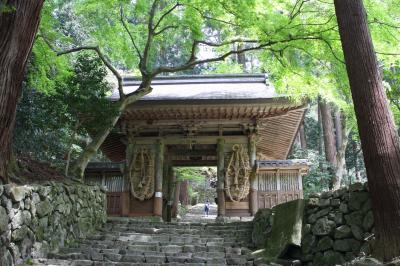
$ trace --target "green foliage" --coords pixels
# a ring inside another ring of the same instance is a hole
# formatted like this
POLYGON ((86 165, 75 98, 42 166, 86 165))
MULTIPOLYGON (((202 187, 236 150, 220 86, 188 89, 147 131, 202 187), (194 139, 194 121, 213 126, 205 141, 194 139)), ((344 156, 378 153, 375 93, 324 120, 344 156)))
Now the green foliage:
POLYGON ((200 167, 177 167, 179 168, 175 168, 177 173, 178 180, 182 181, 186 180, 197 181, 204 181, 205 177, 206 176, 202 175, 202 168, 200 167))
POLYGON ((383 69, 383 76, 385 83, 386 92, 390 102, 396 123, 398 126, 400 123, 400 62, 399 60, 394 62, 389 66, 385 66, 383 69))
MULTIPOLYGON (((60 81, 54 80, 54 87, 49 91, 45 91, 31 87, 31 81, 25 84, 22 97, 17 110, 17 114, 14 145, 17 153, 27 154, 41 160, 62 164, 72 143, 75 151, 79 152, 81 146, 86 145, 88 131, 92 131, 107 125, 109 115, 116 111, 110 102, 106 98, 110 88, 105 79, 107 73, 101 62, 96 58, 87 54, 83 54, 78 56, 70 75, 60 81)), ((36 57, 32 57, 28 72, 37 70, 37 64, 41 64, 41 61, 36 61, 36 57)), ((53 72, 50 68, 46 72, 53 72)))

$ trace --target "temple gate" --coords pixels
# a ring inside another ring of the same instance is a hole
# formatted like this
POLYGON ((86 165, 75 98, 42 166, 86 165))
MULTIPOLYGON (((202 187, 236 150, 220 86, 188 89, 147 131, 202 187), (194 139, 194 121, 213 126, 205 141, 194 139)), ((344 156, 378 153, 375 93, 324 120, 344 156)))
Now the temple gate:
MULTIPOLYGON (((90 164, 86 172, 86 182, 104 184, 108 190, 108 213, 112 215, 133 216, 151 215, 169 217, 176 194, 173 189, 176 179, 173 168, 183 166, 217 166, 217 174, 218 216, 253 216, 258 208, 271 207, 278 203, 303 197, 301 177, 308 169, 307 163, 286 160, 305 112, 305 105, 292 103, 285 97, 276 94, 272 86, 268 84, 265 75, 209 75, 199 76, 159 77, 152 82, 153 92, 129 106, 113 131, 107 138, 101 148, 105 155, 115 163, 103 164, 90 164)), ((124 90, 127 94, 137 89, 141 81, 127 76, 124 80, 124 90)), ((118 95, 114 93, 111 99, 115 99, 118 95)))

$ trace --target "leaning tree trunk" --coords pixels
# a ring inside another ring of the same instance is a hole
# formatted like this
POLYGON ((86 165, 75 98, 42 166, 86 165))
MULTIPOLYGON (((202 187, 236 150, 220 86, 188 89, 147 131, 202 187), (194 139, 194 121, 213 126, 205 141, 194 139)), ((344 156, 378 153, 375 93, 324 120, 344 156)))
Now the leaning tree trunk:
POLYGON ((150 85, 150 81, 141 82, 146 85, 144 86, 141 85, 139 89, 125 98, 120 100, 116 103, 118 111, 116 115, 110 118, 110 122, 109 125, 100 130, 93 138, 91 142, 87 145, 78 158, 74 163, 71 168, 71 172, 75 177, 81 179, 83 182, 84 172, 89 162, 97 153, 101 146, 105 140, 117 123, 119 119, 127 107, 129 105, 133 103, 138 100, 145 95, 150 93, 152 91, 152 87, 150 85))
POLYGON ((400 255, 400 145, 392 115, 389 108, 370 34, 368 27, 365 9, 361 0, 334 0, 335 7, 350 86, 356 115, 372 201, 372 206, 374 215, 376 239, 375 250, 386 262, 400 255))
POLYGON ((3 181, 8 182, 8 173, 11 155, 12 143, 12 136, 15 122, 16 108, 18 98, 21 93, 26 63, 32 47, 35 35, 37 31, 40 19, 40 14, 44 0, 7 0, 1 4, 4 4, 12 9, 11 10, 0 14, 0 177, 3 181))

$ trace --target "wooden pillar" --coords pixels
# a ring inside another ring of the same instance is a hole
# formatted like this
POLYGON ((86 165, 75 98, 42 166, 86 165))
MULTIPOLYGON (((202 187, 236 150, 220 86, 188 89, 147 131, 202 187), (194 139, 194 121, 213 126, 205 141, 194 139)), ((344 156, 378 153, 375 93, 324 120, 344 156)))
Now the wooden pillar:
POLYGON ((277 169, 276 172, 277 188, 277 200, 276 205, 280 204, 281 202, 281 184, 280 173, 280 169, 277 169))
POLYGON ((154 204, 154 208, 153 212, 155 216, 159 216, 162 217, 162 189, 163 175, 164 153, 164 144, 162 140, 158 140, 155 151, 156 152, 155 157, 155 185, 154 204))
POLYGON ((225 167, 224 148, 225 140, 223 139, 218 139, 217 146, 217 196, 218 198, 217 202, 218 206, 218 217, 223 218, 225 215, 225 194, 224 190, 225 180, 225 167))
POLYGON ((167 201, 166 220, 167 222, 171 222, 172 218, 172 212, 174 196, 175 183, 176 179, 176 174, 173 168, 171 167, 169 167, 168 172, 168 190, 167 201))
POLYGON ((249 135, 248 142, 249 161, 251 169, 250 180, 249 204, 251 216, 252 215, 253 217, 256 213, 258 209, 258 186, 256 172, 256 143, 257 137, 255 133, 249 135))

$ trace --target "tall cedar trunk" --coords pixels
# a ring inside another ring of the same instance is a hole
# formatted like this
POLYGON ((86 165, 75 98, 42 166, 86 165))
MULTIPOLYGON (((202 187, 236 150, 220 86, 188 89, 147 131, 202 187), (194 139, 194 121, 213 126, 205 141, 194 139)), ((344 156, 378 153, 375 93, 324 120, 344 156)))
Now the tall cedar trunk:
POLYGON ((2 2, 13 9, 13 11, 4 13, 0 13, 0 179, 6 182, 8 181, 8 173, 11 155, 12 143, 12 136, 15 122, 16 108, 18 98, 21 92, 26 63, 31 50, 40 19, 40 14, 44 0, 7 0, 2 2))
POLYGON ((381 256, 386 261, 398 256, 400 251, 400 150, 399 141, 379 71, 377 61, 367 23, 366 13, 361 0, 334 0, 335 7, 346 65, 357 121, 365 163, 371 196, 375 222, 375 229, 376 237, 375 252, 381 256))
MULTIPOLYGON (((324 142, 322 126, 322 122, 320 100, 318 100, 317 110, 318 122, 318 151, 320 158, 321 158, 323 157, 323 148, 324 142)), ((322 160, 320 159, 319 162, 319 168, 322 172, 323 168, 322 160)))
POLYGON ((180 183, 180 201, 183 206, 185 206, 189 205, 189 181, 187 180, 185 180, 180 183))
POLYGON ((337 162, 336 158, 337 154, 336 143, 336 139, 334 131, 334 127, 333 120, 331 112, 331 105, 328 103, 323 102, 325 101, 320 101, 320 108, 322 121, 323 135, 324 139, 325 157, 330 166, 329 167, 329 171, 331 175, 330 188, 338 187, 338 181, 336 177, 337 162))
POLYGON ((343 130, 342 121, 341 112, 339 108, 336 108, 335 112, 334 113, 334 123, 335 129, 336 143, 336 147, 338 151, 341 147, 343 142, 343 130))
POLYGON ((303 152, 303 155, 306 155, 307 153, 307 141, 305 131, 304 120, 301 124, 301 125, 299 129, 300 141, 300 145, 303 152))

